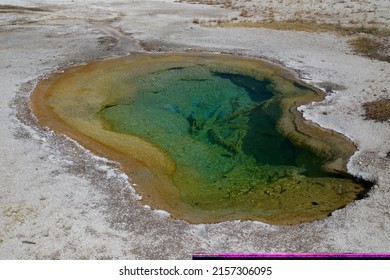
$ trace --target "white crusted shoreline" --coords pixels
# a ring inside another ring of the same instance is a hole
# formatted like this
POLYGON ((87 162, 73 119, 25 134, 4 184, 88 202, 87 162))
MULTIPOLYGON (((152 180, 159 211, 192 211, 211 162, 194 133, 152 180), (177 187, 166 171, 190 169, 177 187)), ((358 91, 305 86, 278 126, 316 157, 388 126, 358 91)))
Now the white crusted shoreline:
MULTIPOLYGON (((334 34, 243 28, 207 28, 191 23, 194 18, 219 18, 236 15, 236 11, 211 6, 176 3, 172 0, 139 1, 74 1, 68 0, 54 1, 0 0, 0 39, 1 97, 0 104, 1 146, 0 177, 0 259, 189 259, 194 252, 390 252, 390 210, 390 127, 388 122, 376 122, 365 119, 362 103, 390 96, 390 63, 372 60, 353 54, 346 43, 346 38, 334 34), (223 52, 269 59, 297 71, 303 80, 316 86, 324 82, 331 82, 343 86, 343 90, 334 90, 324 101, 300 107, 304 117, 350 138, 359 149, 348 164, 349 173, 377 182, 367 197, 335 212, 327 219, 306 224, 284 227, 272 226, 257 222, 226 222, 217 224, 193 225, 170 218, 168 213, 142 206, 125 175, 116 169, 115 164, 91 154, 67 138, 37 126, 28 109, 28 98, 39 78, 58 69, 96 59, 114 57, 135 52, 144 52, 138 40, 142 40, 152 51, 186 51, 223 52), (7 8, 3 5, 14 5, 39 8, 40 10, 7 8)), ((368 6, 380 2, 378 17, 390 25, 390 19, 382 18, 388 1, 366 1, 368 6)))

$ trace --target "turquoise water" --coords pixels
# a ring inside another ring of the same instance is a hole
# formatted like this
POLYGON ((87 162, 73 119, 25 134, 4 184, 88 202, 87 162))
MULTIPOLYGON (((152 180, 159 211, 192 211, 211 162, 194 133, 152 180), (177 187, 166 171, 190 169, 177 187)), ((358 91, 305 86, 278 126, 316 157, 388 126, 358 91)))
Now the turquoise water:
POLYGON ((175 68, 155 73, 133 80, 138 90, 136 97, 127 104, 111 104, 102 109, 100 114, 106 126, 111 130, 138 136, 166 151, 178 166, 173 178, 178 187, 182 189, 183 198, 195 202, 197 195, 193 188, 195 184, 202 198, 223 188, 236 193, 246 192, 284 178, 301 176, 314 177, 330 176, 320 171, 323 160, 305 150, 295 146, 276 130, 276 122, 280 114, 278 98, 272 91, 272 82, 238 74, 214 72, 203 66, 186 68, 175 68))

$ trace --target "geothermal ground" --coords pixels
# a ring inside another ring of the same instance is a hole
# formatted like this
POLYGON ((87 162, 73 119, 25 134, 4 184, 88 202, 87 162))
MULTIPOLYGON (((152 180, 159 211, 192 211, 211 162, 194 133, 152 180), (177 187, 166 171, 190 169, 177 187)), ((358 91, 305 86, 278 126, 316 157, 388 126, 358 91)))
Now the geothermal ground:
POLYGON ((390 1, 338 1, 334 0, 312 1, 180 1, 166 0, 144 1, 69 1, 14 1, 0 0, 0 81, 1 89, 0 112, 1 136, 0 183, 0 259, 190 259, 193 252, 390 252, 390 129, 388 117, 381 121, 368 118, 363 105, 378 101, 383 102, 390 99, 390 76, 389 51, 390 1), (136 52, 191 52, 226 53, 267 59, 296 71, 302 80, 327 92, 326 100, 300 107, 304 117, 324 127, 346 135, 357 147, 357 151, 347 165, 350 174, 376 182, 366 197, 352 203, 323 220, 291 226, 273 226, 253 221, 234 221, 212 224, 191 224, 171 218, 168 213, 150 208, 141 204, 133 188, 134 182, 120 171, 114 163, 94 155, 70 139, 39 126, 29 107, 29 97, 37 83, 49 73, 94 60, 130 55, 136 52), (369 52, 359 42, 374 42, 375 53, 369 52))

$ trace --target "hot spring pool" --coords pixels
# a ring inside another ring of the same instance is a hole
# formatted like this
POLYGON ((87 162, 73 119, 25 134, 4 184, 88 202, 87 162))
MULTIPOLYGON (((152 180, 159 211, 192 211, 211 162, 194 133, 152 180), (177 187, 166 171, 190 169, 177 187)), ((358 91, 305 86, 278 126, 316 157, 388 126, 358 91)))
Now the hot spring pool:
POLYGON ((257 220, 273 224, 292 224, 320 219, 360 197, 368 189, 345 172, 345 163, 354 151, 354 146, 346 138, 305 121, 296 109, 300 104, 322 99, 321 93, 296 79, 293 74, 285 69, 265 61, 232 56, 193 54, 166 54, 162 55, 138 55, 96 62, 65 70, 63 74, 53 74, 49 79, 41 81, 32 97, 32 107, 40 123, 69 136, 96 153, 118 162, 120 166, 138 186, 136 191, 143 197, 142 202, 156 209, 166 210, 174 217, 196 223, 241 219, 257 220))

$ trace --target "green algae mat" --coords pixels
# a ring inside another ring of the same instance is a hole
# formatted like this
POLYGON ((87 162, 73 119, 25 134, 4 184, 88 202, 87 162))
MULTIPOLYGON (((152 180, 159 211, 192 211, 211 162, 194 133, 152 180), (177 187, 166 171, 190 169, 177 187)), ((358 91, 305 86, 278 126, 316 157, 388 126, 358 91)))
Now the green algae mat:
POLYGON ((186 54, 138 55, 90 63, 54 74, 39 83, 32 96, 32 108, 40 123, 60 133, 66 134, 97 154, 118 162, 119 166, 136 183, 136 190, 142 197, 142 202, 156 209, 163 209, 174 217, 194 223, 209 223, 236 219, 261 221, 273 224, 292 224, 320 219, 360 197, 366 192, 366 188, 346 173, 345 164, 356 148, 347 139, 304 120, 296 109, 300 104, 323 99, 322 93, 297 80, 293 73, 281 67, 265 61, 224 55, 186 54))

